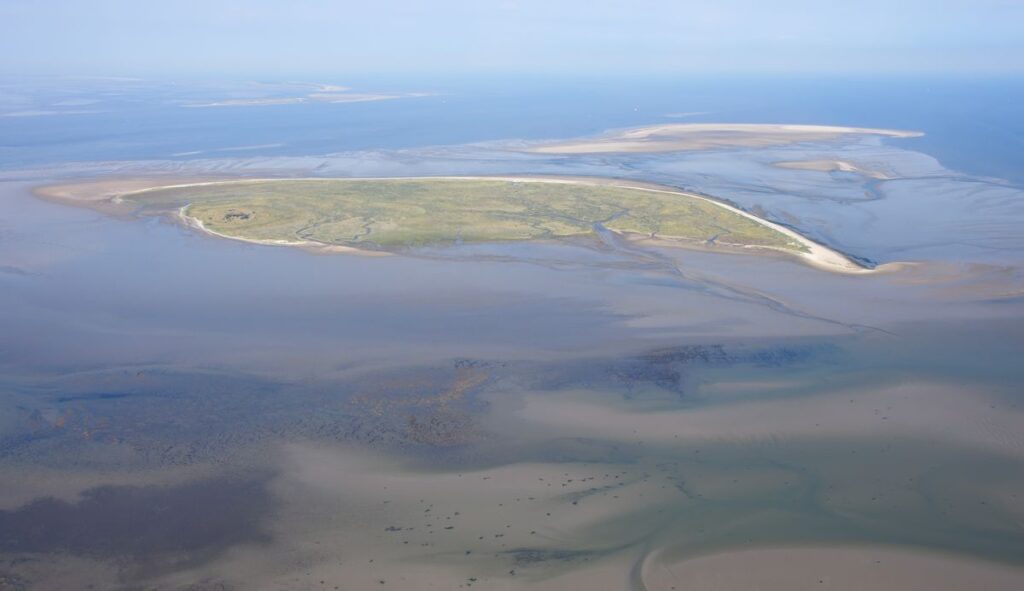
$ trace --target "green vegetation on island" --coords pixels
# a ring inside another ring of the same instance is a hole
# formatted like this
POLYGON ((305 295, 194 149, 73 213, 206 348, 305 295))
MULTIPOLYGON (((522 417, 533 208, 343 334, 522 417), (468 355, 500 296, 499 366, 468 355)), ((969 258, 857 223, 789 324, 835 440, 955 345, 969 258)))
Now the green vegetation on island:
POLYGON ((799 240, 752 217, 712 201, 683 193, 587 182, 468 178, 264 180, 196 184, 153 189, 124 195, 123 199, 149 207, 181 206, 183 214, 207 230, 227 237, 258 241, 303 241, 373 250, 462 242, 552 239, 592 235, 602 227, 617 233, 629 233, 671 240, 773 248, 801 252, 807 249, 799 240))

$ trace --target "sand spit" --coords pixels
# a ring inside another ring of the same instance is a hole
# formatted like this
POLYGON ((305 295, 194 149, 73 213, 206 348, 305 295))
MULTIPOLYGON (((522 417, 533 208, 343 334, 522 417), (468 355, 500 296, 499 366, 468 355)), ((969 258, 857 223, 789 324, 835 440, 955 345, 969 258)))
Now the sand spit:
POLYGON ((890 180, 896 178, 880 171, 869 169, 848 161, 840 160, 808 160, 804 161, 788 161, 776 162, 773 165, 779 168, 798 170, 805 170, 823 172, 842 172, 859 174, 866 177, 881 180, 890 180))
POLYGON ((764 147, 816 141, 827 141, 850 135, 870 135, 897 138, 919 137, 921 132, 881 129, 815 125, 761 124, 721 124, 701 123, 697 124, 665 124, 614 130, 593 137, 537 144, 526 149, 530 153, 552 154, 646 153, 713 149, 737 147, 764 147))
POLYGON ((134 192, 161 187, 181 184, 183 180, 190 184, 194 184, 214 181, 219 179, 207 178, 195 178, 183 179, 179 177, 146 177, 142 178, 113 178, 98 180, 90 180, 72 183, 41 186, 33 189, 34 194, 44 199, 74 204, 90 204, 104 202, 116 201, 120 196, 134 192))
MULTIPOLYGON (((232 184, 240 185, 273 181, 319 181, 326 182, 399 179, 408 180, 498 180, 521 182, 607 186, 675 195, 701 200, 721 207, 785 235, 802 246, 806 252, 798 252, 768 247, 741 247, 754 251, 770 250, 793 256, 816 268, 842 274, 861 274, 894 269, 899 265, 890 265, 877 269, 863 267, 843 254, 811 240, 785 226, 760 218, 741 209, 709 197, 649 183, 612 179, 583 177, 505 176, 435 176, 425 177, 295 178, 202 179, 189 179, 185 182, 160 179, 125 179, 50 186, 36 189, 36 195, 68 203, 82 204, 102 209, 104 204, 120 205, 125 198, 157 190, 232 184)), ((205 227, 201 221, 188 215, 188 204, 177 211, 179 219, 196 230, 219 237, 266 245, 301 247, 321 252, 337 252, 380 255, 384 253, 305 240, 253 240, 220 234, 205 227)), ((668 236, 632 236, 638 242, 646 242, 660 246, 693 246, 668 236)))

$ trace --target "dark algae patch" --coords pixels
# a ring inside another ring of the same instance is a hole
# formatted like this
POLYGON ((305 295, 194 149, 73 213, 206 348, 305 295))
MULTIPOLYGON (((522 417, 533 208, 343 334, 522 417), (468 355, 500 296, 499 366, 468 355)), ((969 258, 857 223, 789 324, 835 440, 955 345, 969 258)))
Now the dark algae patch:
POLYGON ((102 486, 85 491, 75 503, 49 497, 39 498, 13 510, 0 511, 0 548, 4 553, 69 554, 99 559, 129 560, 147 569, 175 568, 200 564, 214 558, 236 544, 269 542, 270 537, 262 528, 262 521, 274 507, 274 502, 266 488, 268 476, 260 475, 202 480, 175 486, 102 486))

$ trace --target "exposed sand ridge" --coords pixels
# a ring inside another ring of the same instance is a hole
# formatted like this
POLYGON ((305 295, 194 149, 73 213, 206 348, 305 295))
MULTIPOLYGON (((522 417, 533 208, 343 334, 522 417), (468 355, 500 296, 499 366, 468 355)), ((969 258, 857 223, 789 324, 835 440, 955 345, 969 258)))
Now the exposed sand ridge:
POLYGON ((920 132, 912 131, 816 125, 691 123, 687 124, 664 124, 613 130, 593 137, 537 143, 525 150, 529 152, 552 154, 646 153, 713 149, 736 147, 764 147, 816 141, 827 141, 850 135, 869 135, 896 138, 906 138, 922 136, 920 132))

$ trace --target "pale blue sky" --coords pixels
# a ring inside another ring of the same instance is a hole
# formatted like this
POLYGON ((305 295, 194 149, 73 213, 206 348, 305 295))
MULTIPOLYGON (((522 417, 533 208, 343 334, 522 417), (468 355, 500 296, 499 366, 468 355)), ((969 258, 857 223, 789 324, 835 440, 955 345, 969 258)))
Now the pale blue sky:
POLYGON ((671 1, 607 0, 287 0, 0 0, 0 73, 45 73, 111 75, 342 75, 348 73, 454 73, 472 71, 535 73, 844 72, 897 72, 1024 73, 1024 0, 765 0, 671 1))

